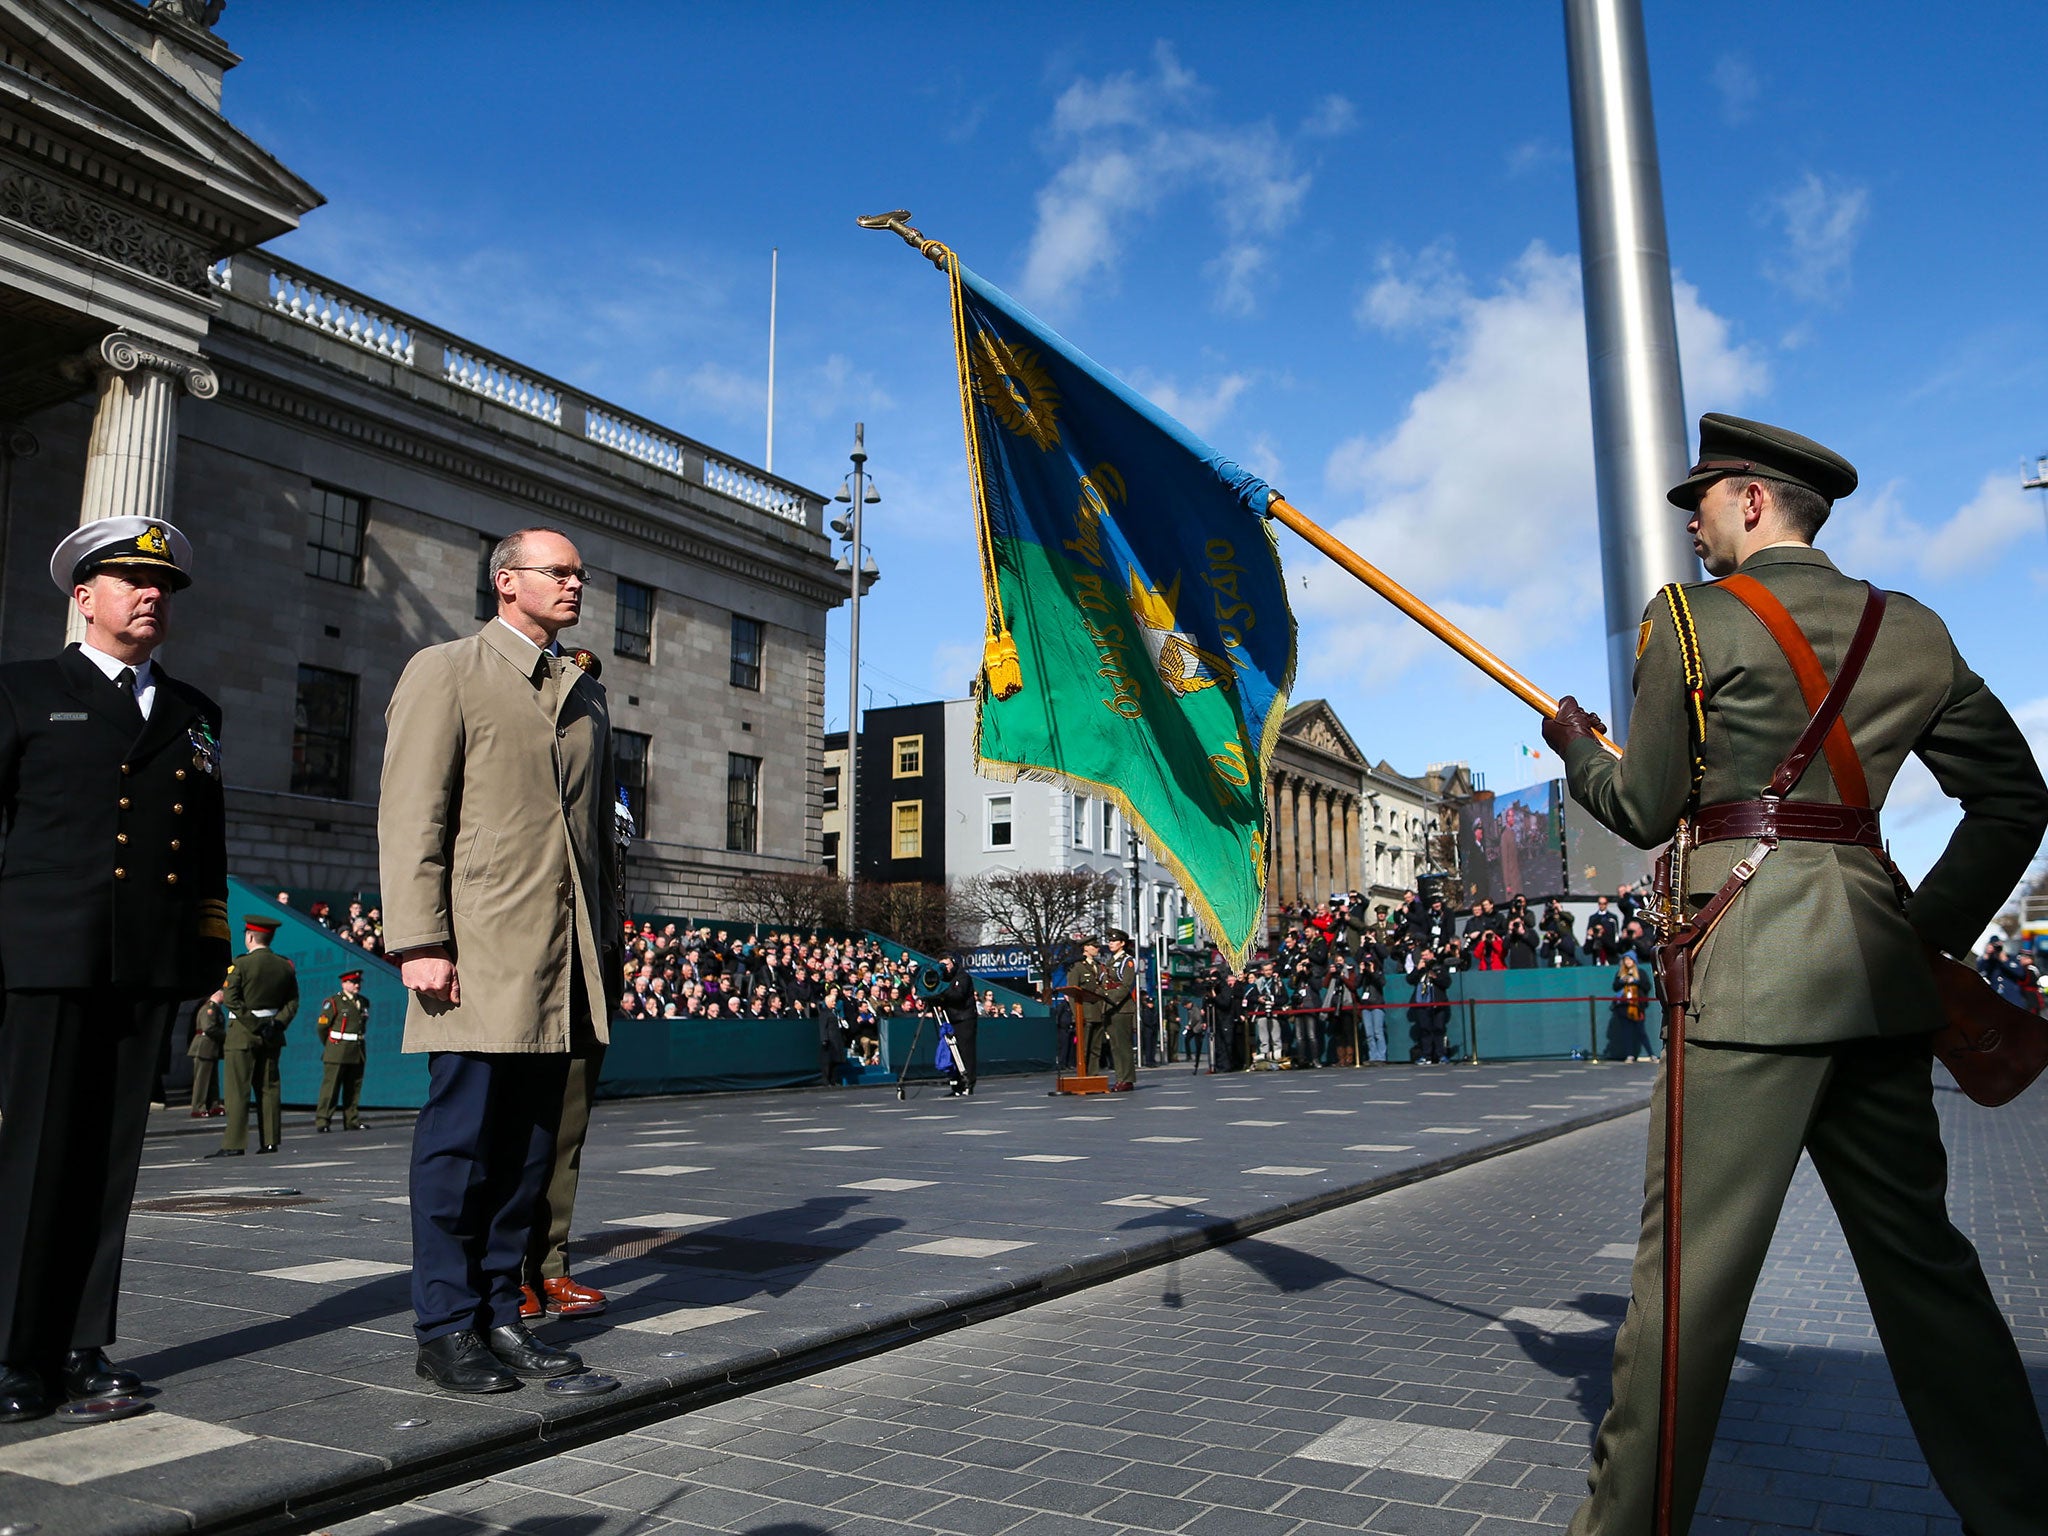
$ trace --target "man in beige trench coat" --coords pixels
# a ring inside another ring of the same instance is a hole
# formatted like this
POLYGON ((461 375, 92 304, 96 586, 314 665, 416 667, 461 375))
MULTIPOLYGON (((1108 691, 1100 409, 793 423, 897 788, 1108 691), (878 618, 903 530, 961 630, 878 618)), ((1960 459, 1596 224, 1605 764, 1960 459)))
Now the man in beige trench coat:
POLYGON ((402 1049, 429 1053, 430 1091, 415 1127, 410 1184, 418 1372, 448 1391, 492 1392, 581 1369, 576 1355, 541 1345, 520 1322, 520 1281, 537 1195, 551 1167, 570 1057, 579 1044, 604 1040, 619 967, 605 946, 616 943, 612 766, 603 687, 558 653, 556 635, 578 621, 585 574, 575 545, 555 530, 527 529, 501 540, 489 560, 498 614, 476 635, 421 650, 406 667, 390 702, 378 824, 386 941, 410 994, 402 1049))

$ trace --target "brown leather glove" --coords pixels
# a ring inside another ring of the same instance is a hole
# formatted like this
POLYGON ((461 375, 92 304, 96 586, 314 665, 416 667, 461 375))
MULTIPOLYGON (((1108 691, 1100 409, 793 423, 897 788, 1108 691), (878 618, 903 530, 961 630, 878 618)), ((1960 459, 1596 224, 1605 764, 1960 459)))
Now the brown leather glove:
POLYGON ((1596 715, 1584 709, 1572 695, 1566 695, 1559 700, 1556 716, 1545 720, 1541 728, 1543 739, 1562 759, 1573 739, 1591 738, 1606 731, 1605 723, 1596 715))

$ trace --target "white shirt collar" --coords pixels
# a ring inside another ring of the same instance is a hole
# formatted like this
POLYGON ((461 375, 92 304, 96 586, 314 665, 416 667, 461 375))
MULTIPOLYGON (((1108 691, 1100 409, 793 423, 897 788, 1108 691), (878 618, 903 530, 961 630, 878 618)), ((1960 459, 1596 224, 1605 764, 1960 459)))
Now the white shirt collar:
MULTIPOLYGON (((121 671, 131 665, 81 640, 79 647, 82 654, 91 661, 110 681, 117 680, 121 671)), ((135 678, 134 686, 138 692, 153 684, 153 661, 146 657, 140 664, 133 667, 135 678)))
POLYGON ((547 655, 559 657, 562 653, 558 641, 551 642, 546 648, 537 646, 529 637, 499 615, 493 620, 502 625, 511 633, 519 638, 522 642, 547 655))

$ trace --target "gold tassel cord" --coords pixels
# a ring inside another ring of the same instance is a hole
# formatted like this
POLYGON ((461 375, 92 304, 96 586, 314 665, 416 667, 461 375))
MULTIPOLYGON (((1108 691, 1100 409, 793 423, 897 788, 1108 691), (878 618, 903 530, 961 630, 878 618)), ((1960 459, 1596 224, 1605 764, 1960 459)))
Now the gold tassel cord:
POLYGON ((909 210, 896 210, 886 214, 861 217, 858 222, 863 228, 894 231, 947 276, 971 496, 975 507, 978 550, 987 614, 982 675, 996 700, 1007 700, 1024 688, 1019 652, 1004 612, 977 424, 965 300, 957 255, 941 242, 928 239, 908 223, 909 210))

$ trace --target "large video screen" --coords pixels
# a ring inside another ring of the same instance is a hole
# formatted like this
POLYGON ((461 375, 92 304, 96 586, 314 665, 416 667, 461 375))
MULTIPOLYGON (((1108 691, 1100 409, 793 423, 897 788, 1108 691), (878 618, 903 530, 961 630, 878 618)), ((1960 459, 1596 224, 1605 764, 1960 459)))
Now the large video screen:
POLYGON ((1459 855, 1465 902, 1489 899, 1499 903, 1518 893, 1534 898, 1562 893, 1564 886, 1564 789, 1562 781, 1549 781, 1507 793, 1481 791, 1459 809, 1459 855))

